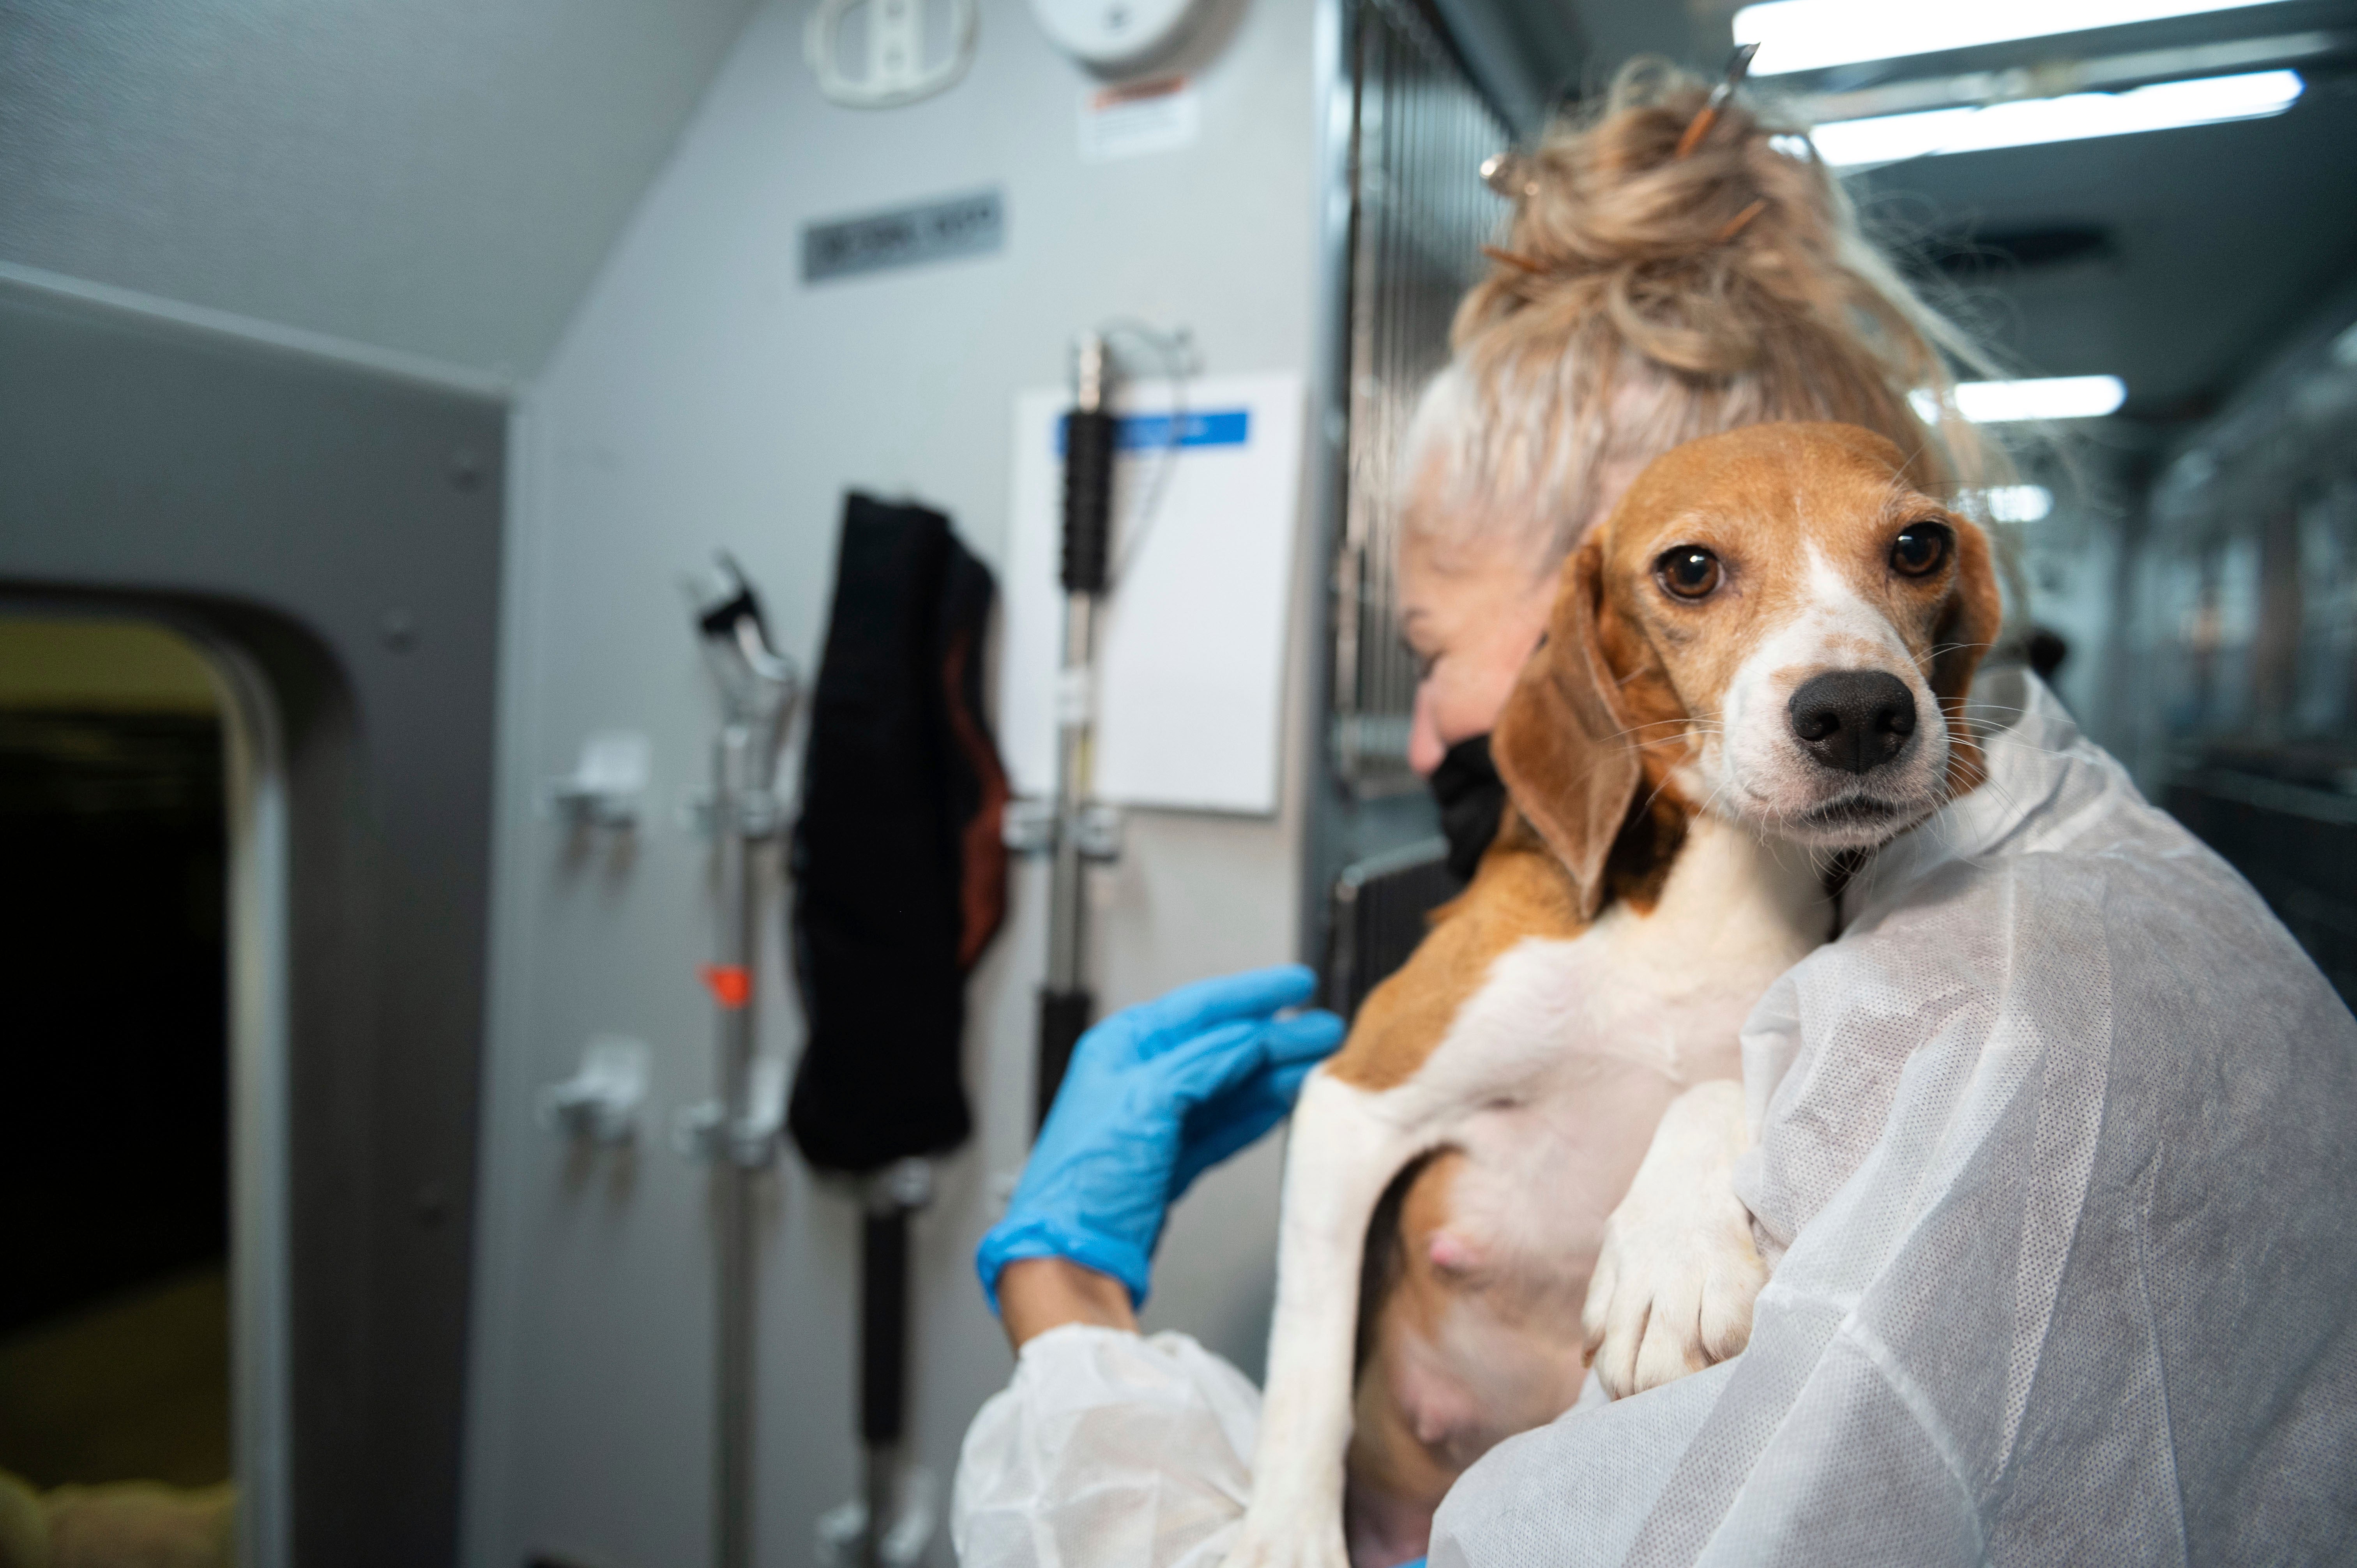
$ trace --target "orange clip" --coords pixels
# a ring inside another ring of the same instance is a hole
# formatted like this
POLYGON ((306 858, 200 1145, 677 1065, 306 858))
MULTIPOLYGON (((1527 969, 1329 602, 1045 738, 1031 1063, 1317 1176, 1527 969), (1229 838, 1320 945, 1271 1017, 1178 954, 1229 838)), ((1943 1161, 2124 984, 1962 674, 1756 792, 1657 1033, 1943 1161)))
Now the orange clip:
POLYGON ((1768 200, 1764 198, 1754 199, 1731 220, 1719 231, 1715 239, 1716 243, 1724 243, 1733 239, 1768 207, 1768 200))
POLYGON ((700 967, 699 976, 722 1007, 733 1010, 743 1008, 748 1004, 751 991, 751 974, 747 967, 736 965, 707 965, 700 967))
POLYGON ((1688 124, 1676 145, 1673 158, 1682 160, 1692 155, 1713 126, 1722 109, 1748 76, 1752 59, 1760 47, 1756 42, 1739 46, 1735 49, 1723 80, 1712 90, 1704 105, 1688 124))
POLYGON ((1545 265, 1533 259, 1516 252, 1491 245, 1485 244, 1480 247, 1480 253, 1491 260, 1533 274, 1544 274, 1549 271, 1545 265))

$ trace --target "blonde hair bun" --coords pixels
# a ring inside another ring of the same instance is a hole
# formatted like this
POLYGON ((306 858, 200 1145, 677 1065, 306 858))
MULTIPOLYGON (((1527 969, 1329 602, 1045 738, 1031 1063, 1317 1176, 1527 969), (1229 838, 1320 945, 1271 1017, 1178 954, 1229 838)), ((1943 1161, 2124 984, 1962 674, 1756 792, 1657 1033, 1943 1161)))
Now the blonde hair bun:
POLYGON ((1639 349, 1663 366, 1702 374, 1734 374, 1749 367, 1757 352, 1758 303, 1730 300, 1729 293, 1756 287, 1796 309, 1824 303, 1811 274, 1841 271, 1840 235, 1851 226, 1842 197, 1798 128, 1769 124, 1740 97, 1724 102, 1687 156, 1676 152, 1710 95, 1701 81, 1658 61, 1640 60, 1622 70, 1604 108, 1585 123, 1558 124, 1530 152, 1513 156, 1491 183, 1517 200, 1508 243, 1493 252, 1494 271, 1469 297, 1458 321, 1458 337, 1523 308, 1606 306, 1639 349))
POLYGON ((1969 339, 1922 303, 1863 233, 1852 204, 1797 125, 1773 120, 1739 94, 1725 102, 1685 156, 1678 147, 1709 97, 1709 84, 1661 60, 1637 60, 1622 70, 1600 109, 1551 127, 1534 147, 1501 161, 1488 177, 1515 205, 1490 272, 1461 301, 1451 332, 1465 407, 1450 467, 1495 516, 1546 521, 1542 564, 1557 560, 1628 478, 1670 446, 1741 425, 1777 420, 1835 420, 1876 430, 1910 454, 1914 483, 1941 489, 1984 482, 1987 457, 1970 428, 1949 419, 1935 432, 1916 416, 1907 394, 1924 387, 1944 399, 1951 380, 1943 352, 1968 365, 1981 361, 1969 339))

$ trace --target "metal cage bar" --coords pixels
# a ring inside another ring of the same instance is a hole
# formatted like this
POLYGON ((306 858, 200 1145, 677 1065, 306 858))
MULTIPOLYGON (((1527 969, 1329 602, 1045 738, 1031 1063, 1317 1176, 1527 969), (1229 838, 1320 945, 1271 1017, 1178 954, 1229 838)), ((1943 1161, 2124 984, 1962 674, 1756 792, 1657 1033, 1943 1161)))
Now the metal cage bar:
POLYGON ((1507 145, 1511 133, 1421 15, 1395 0, 1361 0, 1357 8, 1348 320, 1348 438, 1335 566, 1330 744, 1336 777, 1351 793, 1369 797, 1415 786, 1405 752, 1416 682, 1415 662, 1396 634, 1394 476, 1418 392, 1448 358, 1448 328, 1458 301, 1484 266, 1479 251, 1503 216, 1502 207, 1477 177, 1480 161, 1507 145))

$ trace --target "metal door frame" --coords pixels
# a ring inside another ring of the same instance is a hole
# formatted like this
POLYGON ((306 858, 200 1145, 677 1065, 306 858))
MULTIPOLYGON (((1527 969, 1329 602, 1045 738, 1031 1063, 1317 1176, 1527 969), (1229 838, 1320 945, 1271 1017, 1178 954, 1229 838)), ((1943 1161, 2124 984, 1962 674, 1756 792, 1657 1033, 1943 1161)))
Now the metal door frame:
POLYGON ((231 769, 232 1206, 235 1453, 242 1488, 241 1553, 248 1565, 452 1563, 457 1550, 479 1089, 486 1010, 495 705, 510 389, 460 371, 0 263, 0 599, 40 611, 136 616, 182 632, 209 654, 222 693, 231 769))
MULTIPOLYGON (((1382 504, 1371 487, 1388 485, 1392 446, 1404 430, 1409 388, 1370 385, 1394 355, 1368 298, 1383 285, 1387 238, 1367 234, 1371 173, 1364 137, 1391 105, 1369 102, 1370 16, 1385 39, 1415 50, 1425 68, 1458 99, 1453 107, 1424 103, 1407 128, 1433 130, 1454 146, 1468 140, 1468 116, 1484 117, 1494 145, 1462 148, 1464 194, 1475 213, 1505 211, 1479 179, 1480 156, 1507 146, 1512 128, 1425 7, 1410 0, 1320 0, 1316 41, 1321 212, 1318 295, 1325 305, 1315 352, 1317 403, 1310 515, 1318 520, 1319 668, 1306 759, 1310 789, 1301 923, 1303 956, 1312 965, 1327 961, 1333 918, 1330 897, 1345 868, 1437 834, 1437 815, 1420 782, 1404 766, 1368 768, 1358 743, 1377 731, 1397 730, 1403 744, 1407 715, 1399 700, 1407 658, 1390 650, 1389 535, 1374 515, 1382 504), (1370 651, 1383 646, 1372 682, 1384 686, 1385 711, 1369 709, 1370 651)), ((1467 285, 1480 267, 1476 241, 1469 244, 1467 285)), ((1435 365, 1446 362, 1445 324, 1435 365)), ((1442 219, 1463 225, 1462 212, 1442 219)))

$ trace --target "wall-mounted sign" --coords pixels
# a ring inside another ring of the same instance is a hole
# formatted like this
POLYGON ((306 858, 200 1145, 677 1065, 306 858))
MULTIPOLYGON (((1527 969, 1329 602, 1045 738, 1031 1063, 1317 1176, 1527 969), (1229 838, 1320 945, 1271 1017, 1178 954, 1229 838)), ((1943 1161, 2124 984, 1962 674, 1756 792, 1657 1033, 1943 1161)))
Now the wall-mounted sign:
POLYGON ((1005 222, 1001 192, 993 189, 888 210, 808 224, 802 229, 802 274, 804 283, 996 252, 1003 248, 1005 222))

